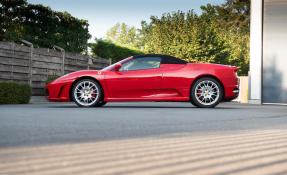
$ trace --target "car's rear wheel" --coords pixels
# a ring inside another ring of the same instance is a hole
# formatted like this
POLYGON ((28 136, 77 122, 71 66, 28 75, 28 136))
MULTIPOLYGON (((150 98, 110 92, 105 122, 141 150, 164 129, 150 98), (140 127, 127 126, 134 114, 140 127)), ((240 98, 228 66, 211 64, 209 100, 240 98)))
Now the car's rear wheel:
POLYGON ((203 108, 212 108, 219 104, 219 103, 222 99, 223 95, 223 89, 220 83, 216 79, 209 77, 205 77, 198 79, 193 85, 191 89, 191 98, 192 104, 193 102, 195 106, 203 108))
POLYGON ((190 101, 193 106, 198 107, 192 99, 192 97, 190 101))
POLYGON ((101 87, 97 81, 90 79, 84 79, 79 81, 73 86, 72 92, 72 96, 73 100, 78 106, 83 107, 91 107, 98 106, 101 102, 103 95, 103 93, 101 87))

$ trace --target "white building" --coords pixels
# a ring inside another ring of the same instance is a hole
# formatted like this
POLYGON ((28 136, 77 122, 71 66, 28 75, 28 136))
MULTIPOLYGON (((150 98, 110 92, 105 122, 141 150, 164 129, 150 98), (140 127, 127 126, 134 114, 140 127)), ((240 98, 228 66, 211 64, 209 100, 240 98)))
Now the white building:
POLYGON ((287 104, 287 0, 251 0, 251 17, 250 40, 250 73, 249 102, 252 103, 259 104, 278 103, 287 104))

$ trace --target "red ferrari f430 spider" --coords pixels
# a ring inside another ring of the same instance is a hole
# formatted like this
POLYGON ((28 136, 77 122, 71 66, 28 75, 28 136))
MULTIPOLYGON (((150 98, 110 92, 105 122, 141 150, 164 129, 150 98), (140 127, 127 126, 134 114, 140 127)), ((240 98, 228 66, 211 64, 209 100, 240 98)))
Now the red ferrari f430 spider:
POLYGON ((206 108, 214 107, 223 101, 229 101, 237 97, 239 92, 239 80, 237 76, 237 68, 233 66, 215 64, 199 63, 188 63, 180 59, 167 55, 147 54, 143 55, 132 56, 107 67, 101 70, 87 70, 79 71, 67 74, 55 80, 46 86, 45 90, 47 99, 51 101, 74 101, 78 106, 85 107, 99 107, 104 105, 108 102, 121 101, 182 101, 191 102, 194 106, 206 108))

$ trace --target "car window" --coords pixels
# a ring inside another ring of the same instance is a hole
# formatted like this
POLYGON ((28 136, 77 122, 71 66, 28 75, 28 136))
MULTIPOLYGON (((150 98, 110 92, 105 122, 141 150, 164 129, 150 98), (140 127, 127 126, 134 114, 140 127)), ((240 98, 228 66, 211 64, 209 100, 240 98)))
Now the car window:
POLYGON ((159 57, 141 57, 143 58, 138 58, 132 59, 123 63, 122 62, 122 67, 118 70, 120 71, 124 71, 139 70, 152 69, 161 67, 160 66, 161 58, 159 57))
POLYGON ((102 69, 101 71, 105 71, 110 69, 115 66, 115 65, 123 62, 126 61, 126 60, 132 58, 130 57, 129 57, 125 59, 117 62, 102 69))

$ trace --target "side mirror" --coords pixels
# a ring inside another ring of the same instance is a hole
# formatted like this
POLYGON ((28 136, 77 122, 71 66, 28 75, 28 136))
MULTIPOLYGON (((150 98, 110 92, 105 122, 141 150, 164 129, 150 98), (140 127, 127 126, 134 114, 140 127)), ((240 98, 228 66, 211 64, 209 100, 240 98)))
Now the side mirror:
POLYGON ((116 64, 114 68, 115 68, 115 71, 119 71, 119 70, 122 66, 120 63, 118 64, 116 64))

